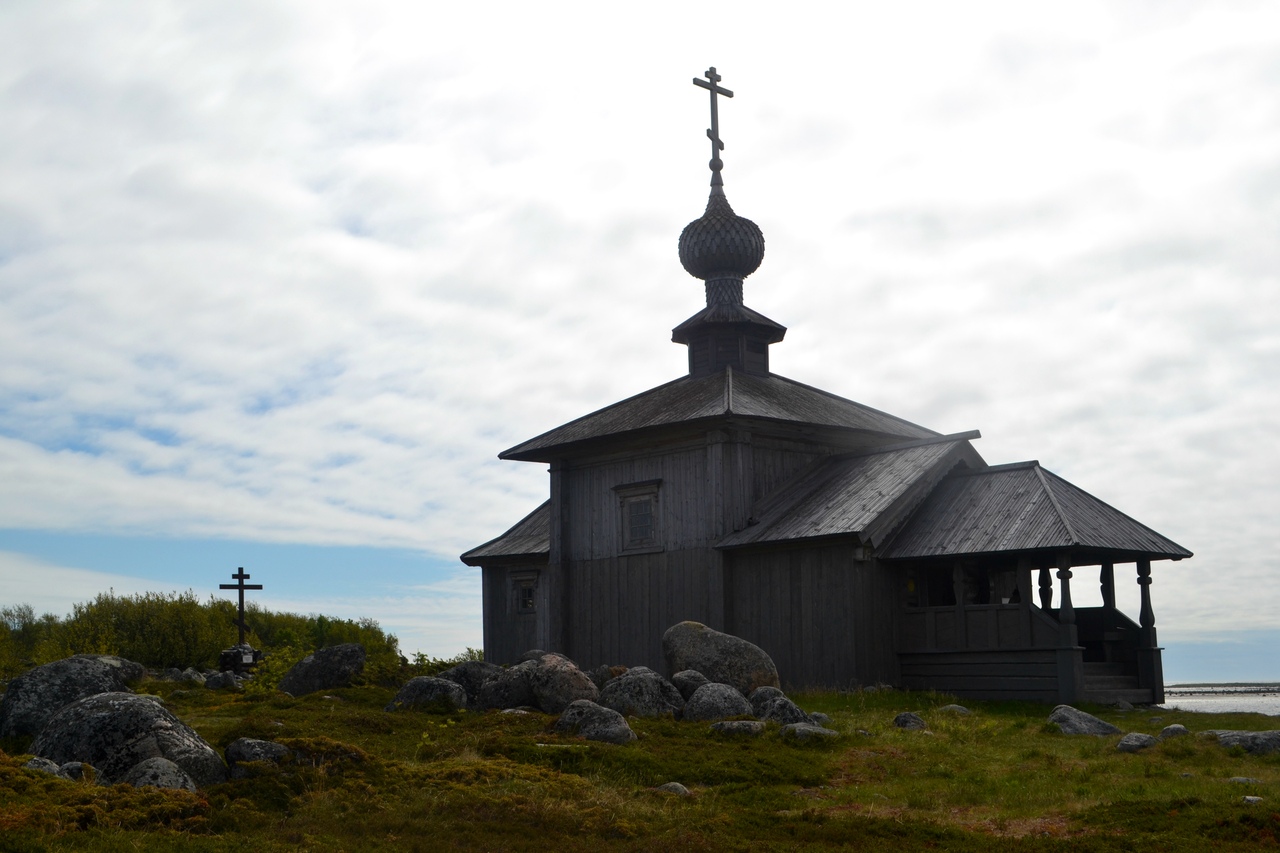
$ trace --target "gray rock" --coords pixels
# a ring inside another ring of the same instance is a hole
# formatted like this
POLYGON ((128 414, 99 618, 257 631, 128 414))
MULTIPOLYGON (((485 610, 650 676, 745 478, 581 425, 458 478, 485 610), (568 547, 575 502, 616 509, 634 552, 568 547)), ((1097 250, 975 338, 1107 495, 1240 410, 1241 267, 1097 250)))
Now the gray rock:
POLYGON ((677 688, 686 702, 698 688, 705 684, 710 683, 706 676, 695 670, 684 670, 674 674, 671 679, 671 683, 677 688))
POLYGON ((925 721, 917 714, 913 712, 903 712, 896 715, 893 721, 894 726, 904 729, 913 730, 923 730, 927 728, 925 721))
POLYGON ((687 787, 678 782, 670 782, 657 786, 654 790, 662 792, 685 797, 691 796, 690 792, 687 787))
POLYGON ((589 675, 598 689, 603 691, 604 687, 612 680, 624 674, 628 671, 628 667, 619 665, 608 665, 602 664, 590 672, 589 675))
POLYGON ((839 733, 830 729, 808 723, 795 723, 781 727, 780 733, 782 737, 795 739, 801 741, 829 740, 839 738, 839 733))
POLYGON ((482 685, 478 698, 478 706, 483 709, 509 709, 533 706, 537 703, 531 685, 531 676, 537 665, 537 661, 527 661, 503 670, 488 680, 482 685))
POLYGON ((61 764, 72 761, 87 762, 99 770, 102 778, 110 782, 118 781, 134 766, 147 758, 164 757, 178 764, 197 785, 204 786, 225 781, 226 769, 220 757, 198 734, 158 703, 127 693, 102 693, 82 699, 60 710, 48 723, 31 745, 32 753, 61 764))
POLYGON ((808 714, 808 722, 823 727, 830 727, 831 719, 829 716, 821 712, 812 712, 808 714))
POLYGON ((1155 745, 1158 741, 1157 737, 1142 733, 1133 732, 1124 735, 1118 743, 1116 749, 1119 751, 1129 753, 1136 753, 1155 745))
POLYGON ((402 686, 393 699, 384 709, 389 712, 405 709, 421 709, 440 710, 445 712, 467 708, 468 702, 467 692, 462 685, 454 681, 438 677, 420 676, 411 679, 402 686))
POLYGON ((437 677, 448 680, 460 685, 465 691, 469 707, 476 707, 484 684, 504 671, 502 667, 492 663, 481 661, 465 661, 452 668, 439 673, 437 677))
POLYGON ((627 716, 654 717, 679 717, 683 710, 685 702, 677 688, 656 672, 646 667, 634 667, 608 681, 600 692, 597 703, 627 716))
POLYGON ((752 712, 757 718, 762 718, 768 705, 777 699, 786 697, 784 692, 775 686, 764 686, 752 691, 747 697, 752 708, 752 712))
POLYGON ((1189 731, 1182 724, 1171 724, 1163 729, 1158 737, 1162 740, 1188 735, 1189 731))
POLYGON ((22 767, 51 775, 57 775, 59 768, 58 764, 48 759, 36 756, 30 759, 22 767))
POLYGON ((1056 723, 1064 735, 1089 735, 1102 736, 1119 734, 1121 730, 1113 725, 1084 712, 1067 705, 1059 705, 1052 710, 1047 722, 1056 723))
POLYGON ((118 781, 138 787, 150 786, 159 788, 184 790, 194 792, 198 789, 196 784, 184 770, 171 760, 157 756, 143 760, 127 771, 118 781))
POLYGON ((349 686, 354 678, 363 671, 366 655, 364 647, 357 643, 348 643, 323 648, 307 656, 293 666, 280 682, 279 690, 294 696, 300 696, 319 691, 349 686))
POLYGON ((549 714, 559 714, 575 701, 582 700, 596 701, 601 694, 587 674, 583 673, 569 658, 556 654, 546 654, 534 662, 535 667, 530 674, 529 682, 537 707, 549 714))
POLYGON ((808 715, 789 698, 784 695, 766 703, 763 712, 757 715, 762 721, 775 722, 783 726, 795 723, 807 723, 811 722, 808 715))
POLYGON ((966 716, 971 714, 971 711, 967 708, 958 704, 950 704, 939 707, 937 710, 938 712, 955 714, 961 716, 966 716))
POLYGON ((1241 798, 1242 802, 1249 804, 1259 804, 1263 802, 1263 798, 1259 796, 1248 795, 1241 798))
POLYGON ((141 676, 142 666, 114 656, 78 655, 37 667, 11 680, 0 702, 0 737, 35 735, 62 708, 78 700, 96 694, 128 691, 127 681, 141 676))
POLYGON ((202 686, 206 685, 206 679, 204 675, 193 668, 189 667, 181 671, 176 679, 182 682, 202 686))
POLYGON ((265 740, 246 738, 239 738, 227 746, 225 753, 230 770, 230 776, 234 779, 244 778, 248 772, 243 765, 252 762, 267 762, 278 765, 288 760, 292 755, 290 750, 281 744, 265 740))
POLYGON ((521 655, 517 662, 518 663, 522 663, 532 661, 537 661, 549 653, 549 652, 539 649, 533 649, 527 651, 521 655))
POLYGON ((90 763, 78 761, 70 761, 62 764, 57 771, 58 776, 69 781, 78 782, 82 781, 93 784, 109 784, 90 763))
POLYGON ((716 631, 698 622, 685 621, 671 627, 664 633, 662 641, 663 652, 669 671, 695 670, 708 678, 710 682, 732 685, 745 697, 761 686, 781 687, 775 664, 766 652, 749 642, 734 636, 716 631))
POLYGON ((1134 710, 1134 706, 1126 700, 1120 700, 1112 704, 1114 705, 1112 706, 1121 711, 1130 711, 1134 710))
POLYGON ((724 735, 735 736, 758 736, 764 733, 766 729, 766 724, 760 721, 746 720, 727 720, 714 723, 710 726, 711 731, 724 735))
POLYGON ((207 689, 218 690, 240 690, 240 684, 233 672, 227 671, 223 671, 212 675, 204 679, 204 685, 207 689))
POLYGON ((1203 735, 1216 737, 1219 743, 1225 747, 1241 746, 1248 753, 1256 755, 1266 755, 1280 751, 1280 730, 1264 731, 1211 730, 1200 733, 1203 735))
POLYGON ((752 708, 743 695, 734 686, 713 682, 702 686, 696 690, 685 704, 683 719, 691 721, 712 721, 741 716, 751 716, 752 708))
POLYGON ((554 726, 556 732, 564 734, 575 734, 589 740, 615 744, 624 744, 636 740, 636 736, 622 715, 611 709, 603 707, 588 699, 580 699, 572 702, 563 711, 554 726))
POLYGON ((1261 781, 1255 778, 1249 777, 1230 777, 1227 781, 1234 784, 1256 785, 1261 784, 1261 781))

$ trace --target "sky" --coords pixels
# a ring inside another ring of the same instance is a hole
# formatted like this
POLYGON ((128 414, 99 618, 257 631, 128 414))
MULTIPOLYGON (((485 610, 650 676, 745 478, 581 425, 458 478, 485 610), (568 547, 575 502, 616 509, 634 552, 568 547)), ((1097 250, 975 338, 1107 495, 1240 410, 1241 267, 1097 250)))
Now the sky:
MULTIPOLYGON (((773 371, 946 433, 980 428, 976 449, 992 464, 1032 459, 1196 553, 1190 561, 1156 563, 1152 591, 1168 681, 1280 679, 1280 562, 1274 542, 1280 494, 1280 5, 1258 2, 882 2, 759 4, 188 2, 34 2, 0 1, 0 601, 60 614, 101 592, 184 591, 212 596, 243 565, 264 607, 377 620, 410 652, 447 656, 482 644, 479 578, 457 555, 503 532, 546 498, 546 466, 497 460, 496 453, 555 426, 685 373, 685 352, 669 331, 703 306, 702 284, 680 269, 675 240, 706 204, 708 103, 690 80, 714 64, 735 96, 719 105, 727 197, 765 232, 767 256, 745 285, 746 304, 790 328, 771 352, 773 371)), ((1137 586, 1118 568, 1121 605, 1136 614, 1137 586)), ((1074 598, 1088 605, 1094 583, 1078 570, 1074 598)))

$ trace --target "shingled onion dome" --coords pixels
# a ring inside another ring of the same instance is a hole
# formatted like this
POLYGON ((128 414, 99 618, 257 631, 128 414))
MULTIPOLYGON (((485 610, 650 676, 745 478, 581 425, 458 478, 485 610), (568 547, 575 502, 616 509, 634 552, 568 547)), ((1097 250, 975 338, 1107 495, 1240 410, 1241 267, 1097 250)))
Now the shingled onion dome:
POLYGON ((708 281, 715 279, 736 279, 740 282, 760 267, 764 254, 764 239, 760 228, 752 221, 735 214, 726 197, 722 186, 713 186, 704 215, 686 225, 679 238, 679 256, 683 267, 693 276, 708 281))

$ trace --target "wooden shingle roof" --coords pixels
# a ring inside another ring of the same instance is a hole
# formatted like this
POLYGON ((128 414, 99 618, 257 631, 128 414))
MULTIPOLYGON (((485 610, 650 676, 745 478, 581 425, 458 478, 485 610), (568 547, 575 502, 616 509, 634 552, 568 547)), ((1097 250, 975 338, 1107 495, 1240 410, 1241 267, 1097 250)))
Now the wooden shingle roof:
POLYGON ((463 554, 460 559, 468 565, 476 566, 491 560, 545 557, 549 555, 550 501, 546 501, 505 533, 463 554))
POLYGON ((886 559, 912 558, 1071 548, 1110 553, 1120 559, 1179 559, 1192 556, 1191 552, 1031 461, 970 471, 957 471, 940 483, 909 521, 879 555, 886 559))
POLYGON ((730 369, 709 376, 681 378, 599 410, 554 429, 500 453, 498 458, 528 461, 553 461, 574 445, 625 435, 656 427, 675 425, 728 416, 862 432, 881 438, 905 440, 937 437, 939 433, 860 404, 777 375, 754 376, 730 369))
POLYGON ((771 495, 756 508, 757 522, 722 539, 717 547, 728 548, 855 534, 863 544, 876 544, 928 495, 931 488, 959 463, 984 464, 968 442, 980 435, 974 431, 861 453, 831 457, 819 461, 771 495))

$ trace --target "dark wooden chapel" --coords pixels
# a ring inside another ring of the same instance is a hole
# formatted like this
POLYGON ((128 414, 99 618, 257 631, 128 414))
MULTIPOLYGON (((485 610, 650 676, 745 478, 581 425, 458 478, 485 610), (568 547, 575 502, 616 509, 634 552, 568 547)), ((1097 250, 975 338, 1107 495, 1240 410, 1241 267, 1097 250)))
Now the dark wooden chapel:
POLYGON ((505 665, 533 647, 564 653, 585 669, 603 664, 645 665, 663 672, 661 636, 674 623, 691 619, 751 641, 772 655, 785 686, 843 688, 881 683, 977 698, 1150 703, 1163 702, 1163 677, 1150 591, 1152 562, 1190 557, 1189 551, 1031 461, 990 466, 973 447, 978 431, 946 435, 775 374, 769 370, 769 347, 783 339, 786 328, 743 304, 743 282, 763 260, 764 239, 756 224, 733 213, 723 188, 716 97, 732 97, 712 68, 695 83, 711 92, 712 187, 706 209, 679 237, 679 258, 686 271, 705 282, 706 306, 674 329, 671 340, 688 348, 688 374, 544 433, 499 454, 500 458, 550 465, 549 499, 502 535, 462 555, 464 563, 483 569, 484 658, 505 665), (1116 607, 1116 581, 1127 576, 1139 585, 1141 606, 1136 622, 1116 607), (1088 578, 1101 584, 1101 607, 1073 607, 1071 585, 1088 578))

